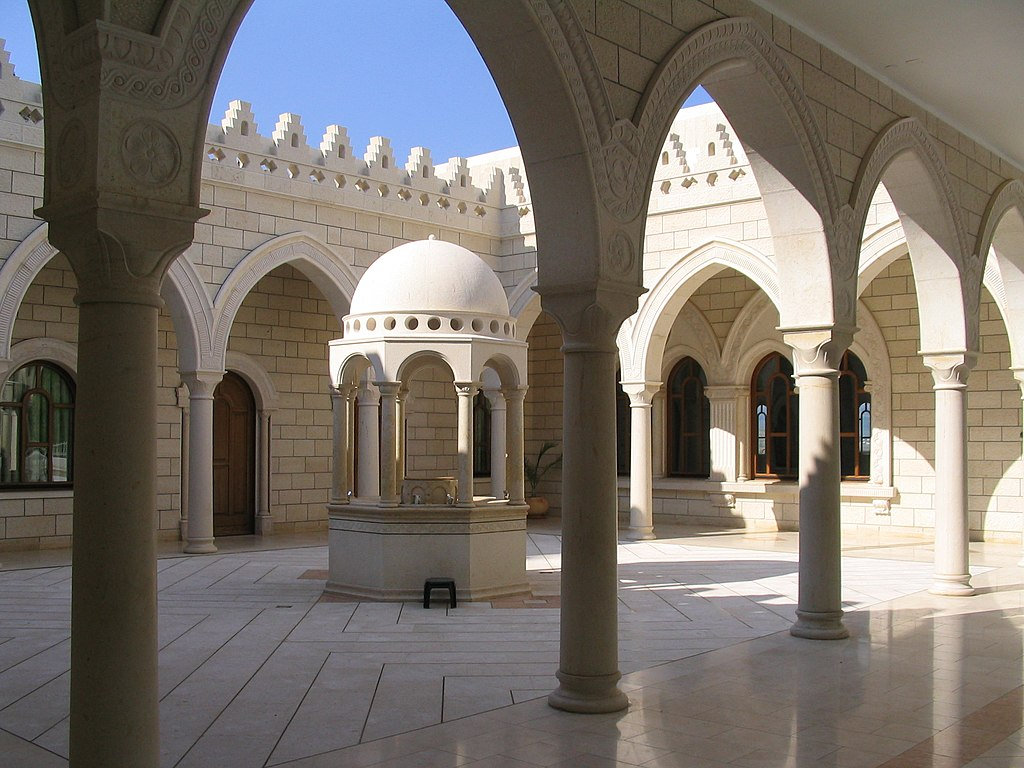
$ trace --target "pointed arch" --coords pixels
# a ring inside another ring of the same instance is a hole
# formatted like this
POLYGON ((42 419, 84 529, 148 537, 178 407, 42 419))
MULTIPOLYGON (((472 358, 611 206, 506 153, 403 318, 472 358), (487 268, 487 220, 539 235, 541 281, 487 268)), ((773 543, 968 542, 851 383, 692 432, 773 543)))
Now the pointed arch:
POLYGON ((248 294, 263 277, 279 266, 290 264, 307 276, 326 298, 340 324, 350 305, 357 281, 355 274, 330 247, 304 232, 299 232, 280 236, 265 243, 252 251, 232 270, 218 291, 214 304, 214 316, 212 340, 212 350, 219 360, 224 360, 231 328, 238 310, 248 294))
POLYGON ((725 268, 733 268, 750 278, 769 298, 778 309, 781 302, 780 278, 772 261, 759 252, 741 243, 724 240, 712 240, 683 255, 663 274, 647 296, 633 322, 628 342, 619 346, 630 351, 630 359, 623 359, 623 379, 628 380, 658 380, 661 371, 665 345, 670 329, 681 309, 697 289, 714 274, 725 268))
POLYGON ((744 144, 768 214, 780 279, 788 288, 780 306, 782 325, 811 325, 852 324, 855 311, 855 255, 841 245, 845 221, 826 144, 809 103, 776 45, 751 18, 729 18, 707 24, 686 37, 667 55, 653 77, 637 109, 640 150, 644 172, 641 181, 646 203, 664 138, 683 99, 701 83, 718 103, 744 144))
POLYGON ((215 355, 212 343, 213 321, 213 308, 205 286, 186 254, 181 254, 170 266, 161 286, 161 295, 165 302, 174 324, 178 347, 179 370, 185 371, 208 370, 220 370, 223 362, 215 355))
POLYGON ((985 263, 983 284, 990 292, 1002 315, 1010 341, 1012 364, 1015 368, 1024 366, 1024 184, 1019 180, 1010 180, 1001 184, 992 195, 984 214, 976 248, 976 257, 985 263))
POLYGON ((533 290, 537 283, 537 271, 532 271, 515 286, 509 296, 510 313, 516 320, 516 339, 522 341, 526 341, 535 322, 543 310, 539 294, 533 290))
POLYGON ((30 287, 40 272, 59 251, 47 241, 48 227, 45 223, 35 229, 15 249, 0 268, 0 359, 10 359, 14 328, 18 312, 30 287))
POLYGON ((897 210, 910 252, 921 317, 921 344, 924 351, 967 350, 976 349, 978 340, 978 312, 982 274, 979 260, 971 256, 961 210, 949 175, 937 146, 917 119, 905 118, 896 121, 879 133, 863 160, 852 191, 853 225, 855 232, 862 234, 871 200, 877 187, 883 183, 897 210))

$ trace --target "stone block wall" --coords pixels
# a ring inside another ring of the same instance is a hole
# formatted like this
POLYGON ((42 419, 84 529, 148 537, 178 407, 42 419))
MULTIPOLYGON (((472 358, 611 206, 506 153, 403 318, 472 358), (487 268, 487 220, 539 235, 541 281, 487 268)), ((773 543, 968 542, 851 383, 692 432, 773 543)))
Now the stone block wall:
MULTIPOLYGON (((556 448, 546 454, 544 463, 561 453, 562 448, 563 414, 562 410, 563 394, 563 362, 561 350, 562 338, 558 325, 550 315, 542 313, 535 322, 528 337, 528 382, 529 386, 524 404, 524 457, 533 460, 544 443, 549 441, 557 443, 556 448)), ((537 491, 551 502, 553 512, 560 512, 561 471, 557 467, 546 474, 537 491)))

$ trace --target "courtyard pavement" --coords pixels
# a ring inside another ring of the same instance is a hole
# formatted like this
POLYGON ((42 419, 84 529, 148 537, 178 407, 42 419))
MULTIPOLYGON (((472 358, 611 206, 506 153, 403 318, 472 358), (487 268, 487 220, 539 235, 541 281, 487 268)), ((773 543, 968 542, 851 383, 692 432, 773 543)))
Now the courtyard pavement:
MULTIPOLYGON (((166 544, 159 563, 161 764, 168 768, 382 766, 437 767, 604 766, 792 768, 831 766, 838 768, 1024 768, 1024 572, 1019 545, 971 544, 978 595, 968 599, 929 596, 932 548, 921 540, 844 537, 843 597, 853 638, 829 643, 790 637, 797 589, 796 534, 727 532, 661 527, 658 540, 619 544, 620 669, 632 706, 616 715, 582 716, 553 711, 543 697, 556 686, 560 549, 557 520, 530 524, 528 566, 533 594, 519 599, 447 606, 440 591, 429 611, 417 603, 348 602, 322 596, 328 557, 323 535, 235 539, 215 556, 184 556, 166 544)), ((11 553, 0 553, 0 767, 31 768, 67 765, 70 571, 67 552, 11 553)))

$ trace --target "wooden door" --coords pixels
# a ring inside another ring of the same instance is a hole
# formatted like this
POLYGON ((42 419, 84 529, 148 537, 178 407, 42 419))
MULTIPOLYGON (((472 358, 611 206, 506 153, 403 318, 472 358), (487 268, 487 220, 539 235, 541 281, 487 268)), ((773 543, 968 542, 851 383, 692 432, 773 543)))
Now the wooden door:
POLYGON ((236 374, 228 372, 214 392, 214 427, 213 464, 214 504, 214 537, 255 533, 255 403, 248 385, 236 374))

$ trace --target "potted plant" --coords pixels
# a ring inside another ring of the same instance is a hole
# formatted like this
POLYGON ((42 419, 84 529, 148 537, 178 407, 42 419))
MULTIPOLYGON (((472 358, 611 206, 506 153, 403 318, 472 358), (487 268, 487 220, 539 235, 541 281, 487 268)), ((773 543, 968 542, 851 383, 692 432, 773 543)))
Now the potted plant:
POLYGON ((538 495, 538 486, 546 474, 554 468, 561 466, 562 458, 561 453, 544 464, 544 458, 547 453, 555 448, 557 444, 549 441, 543 444, 533 459, 527 457, 524 461, 524 476, 529 489, 526 500, 529 507, 528 517, 538 518, 546 515, 550 506, 549 502, 545 497, 538 495))

